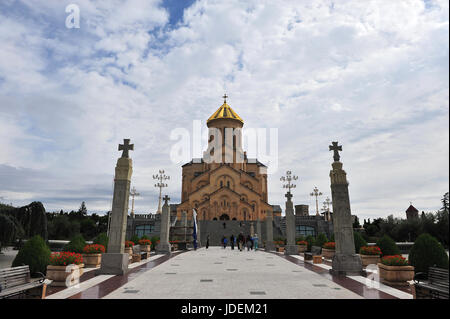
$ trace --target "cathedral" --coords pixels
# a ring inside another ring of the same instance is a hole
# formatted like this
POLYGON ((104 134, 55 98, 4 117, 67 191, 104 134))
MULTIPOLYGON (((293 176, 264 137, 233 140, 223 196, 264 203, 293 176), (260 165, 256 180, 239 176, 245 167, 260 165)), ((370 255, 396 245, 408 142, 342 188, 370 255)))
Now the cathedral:
POLYGON ((177 217, 181 218, 182 212, 186 212, 190 220, 193 209, 197 211, 199 220, 235 220, 239 221, 254 220, 265 220, 267 213, 274 213, 274 216, 280 216, 281 212, 273 211, 273 207, 268 202, 267 167, 256 159, 250 159, 242 148, 242 130, 244 123, 243 119, 227 104, 225 94, 224 102, 209 118, 206 122, 209 137, 208 146, 201 159, 194 159, 182 166, 182 178, 181 203, 176 207, 177 217))

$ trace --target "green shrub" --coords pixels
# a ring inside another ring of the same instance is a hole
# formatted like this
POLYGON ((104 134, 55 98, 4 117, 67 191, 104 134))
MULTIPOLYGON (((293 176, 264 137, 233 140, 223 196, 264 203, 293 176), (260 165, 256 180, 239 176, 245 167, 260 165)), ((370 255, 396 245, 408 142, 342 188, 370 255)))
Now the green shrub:
POLYGON ((12 267, 15 267, 25 265, 29 265, 31 275, 37 272, 42 272, 40 273, 46 274, 46 270, 47 266, 50 262, 50 258, 51 252, 49 248, 41 236, 37 235, 27 241, 23 247, 19 251, 12 263, 12 267))
POLYGON ((443 246, 437 239, 430 235, 426 233, 419 235, 409 253, 409 260, 411 265, 415 267, 415 272, 423 272, 428 273, 428 267, 436 265, 436 267, 448 269, 449 267, 449 260, 446 252, 443 246))
POLYGON ((140 238, 135 234, 131 237, 130 241, 131 241, 136 245, 140 244, 139 243, 140 238))
POLYGON ((155 250, 157 245, 157 241, 160 239, 159 236, 152 236, 150 240, 151 240, 152 244, 151 246, 151 250, 155 251, 153 250, 155 250))
POLYGON ((354 239, 355 249, 355 253, 359 253, 361 247, 366 246, 367 246, 367 242, 365 241, 363 237, 359 232, 355 231, 354 232, 354 239))
POLYGON ((335 242, 335 237, 334 232, 330 237, 329 241, 331 242, 335 242))
POLYGON ((311 250, 311 248, 314 244, 315 246, 315 238, 314 236, 308 235, 305 240, 308 244, 307 247, 307 251, 310 252, 311 250))
POLYGON ((376 243, 376 244, 380 249, 382 253, 382 256, 393 255, 400 255, 400 251, 395 242, 392 238, 387 235, 385 235, 379 239, 376 243))
POLYGON ((150 239, 147 235, 143 234, 145 235, 141 236, 140 240, 145 239, 151 240, 150 239))
POLYGON ((319 233, 315 240, 315 242, 314 246, 317 246, 322 247, 327 241, 328 243, 328 239, 327 236, 323 233, 319 233))
POLYGON ((103 245, 107 251, 108 241, 109 240, 106 233, 101 233, 94 238, 93 243, 96 244, 103 245))
POLYGON ((295 239, 295 242, 301 241, 305 241, 305 237, 302 235, 301 235, 295 239))
POLYGON ((79 235, 74 236, 68 244, 64 246, 63 251, 79 253, 83 253, 83 249, 86 245, 86 243, 82 235, 79 234, 79 235))

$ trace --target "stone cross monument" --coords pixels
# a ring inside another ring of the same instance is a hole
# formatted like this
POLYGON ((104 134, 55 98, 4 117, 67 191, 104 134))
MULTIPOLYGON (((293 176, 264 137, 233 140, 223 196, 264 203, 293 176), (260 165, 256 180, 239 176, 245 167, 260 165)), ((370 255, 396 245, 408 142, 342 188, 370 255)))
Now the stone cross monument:
POLYGON ((285 249, 285 255, 293 255, 298 254, 298 248, 295 242, 295 218, 293 206, 293 201, 292 203, 291 199, 293 195, 289 192, 284 196, 287 198, 286 205, 286 211, 285 209, 286 217, 286 237, 287 241, 285 249))
POLYGON ((129 198, 130 192, 130 186, 132 171, 132 161, 128 153, 129 150, 134 150, 134 145, 129 143, 130 139, 124 139, 124 144, 120 144, 118 149, 123 151, 122 156, 118 159, 115 171, 114 188, 110 227, 107 253, 102 255, 101 268, 96 271, 100 274, 125 274, 128 270, 129 254, 124 252, 124 248, 127 222, 129 198))
POLYGON ((334 160, 330 173, 333 211, 333 222, 336 246, 336 250, 332 262, 332 269, 329 271, 333 274, 361 274, 362 270, 362 265, 360 257, 355 253, 355 249, 351 214, 348 187, 349 184, 346 177, 346 173, 342 168, 343 164, 339 161, 340 157, 338 151, 342 151, 342 146, 338 146, 338 142, 333 142, 329 147, 329 151, 334 151, 334 160))
POLYGON ((169 242, 170 220, 170 213, 169 206, 168 202, 170 199, 166 194, 163 199, 164 200, 164 204, 162 208, 161 219, 160 242, 157 246, 156 249, 156 253, 159 254, 171 254, 171 246, 169 242))
POLYGON ((267 210, 266 218, 265 221, 266 227, 266 231, 265 250, 268 251, 273 251, 275 250, 275 246, 273 242, 273 212, 269 210, 267 210))

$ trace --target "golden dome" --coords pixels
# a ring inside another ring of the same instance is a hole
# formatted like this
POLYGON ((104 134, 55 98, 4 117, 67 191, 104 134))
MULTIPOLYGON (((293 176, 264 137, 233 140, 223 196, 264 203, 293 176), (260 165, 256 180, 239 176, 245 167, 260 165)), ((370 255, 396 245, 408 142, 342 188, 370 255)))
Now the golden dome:
POLYGON ((243 125, 244 122, 231 108, 226 102, 226 99, 223 104, 207 121, 207 123, 208 123, 213 120, 220 119, 232 119, 240 121, 243 125))

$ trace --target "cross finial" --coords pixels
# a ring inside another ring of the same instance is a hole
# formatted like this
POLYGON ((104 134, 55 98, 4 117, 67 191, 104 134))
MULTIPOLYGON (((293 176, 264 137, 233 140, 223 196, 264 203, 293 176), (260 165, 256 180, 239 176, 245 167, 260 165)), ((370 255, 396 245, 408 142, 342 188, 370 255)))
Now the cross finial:
POLYGON ((171 199, 167 196, 169 195, 165 195, 163 198, 163 200, 166 202, 163 204, 168 205, 168 201, 171 199))
POLYGON ((340 158, 338 151, 342 151, 342 145, 338 146, 338 142, 332 142, 332 145, 329 146, 329 150, 332 151, 334 151, 334 155, 333 157, 335 162, 338 162, 340 158))
POLYGON ((289 202, 293 196, 290 192, 289 190, 285 195, 285 196, 288 200, 289 202))
POLYGON ((128 151, 130 150, 134 150, 134 144, 129 144, 130 140, 131 139, 124 139, 124 144, 119 144, 119 147, 118 149, 119 151, 123 150, 122 157, 127 158, 129 157, 128 151))
POLYGON ((228 98, 227 94, 225 93, 223 97, 224 99, 224 103, 226 103, 226 99, 228 98))

